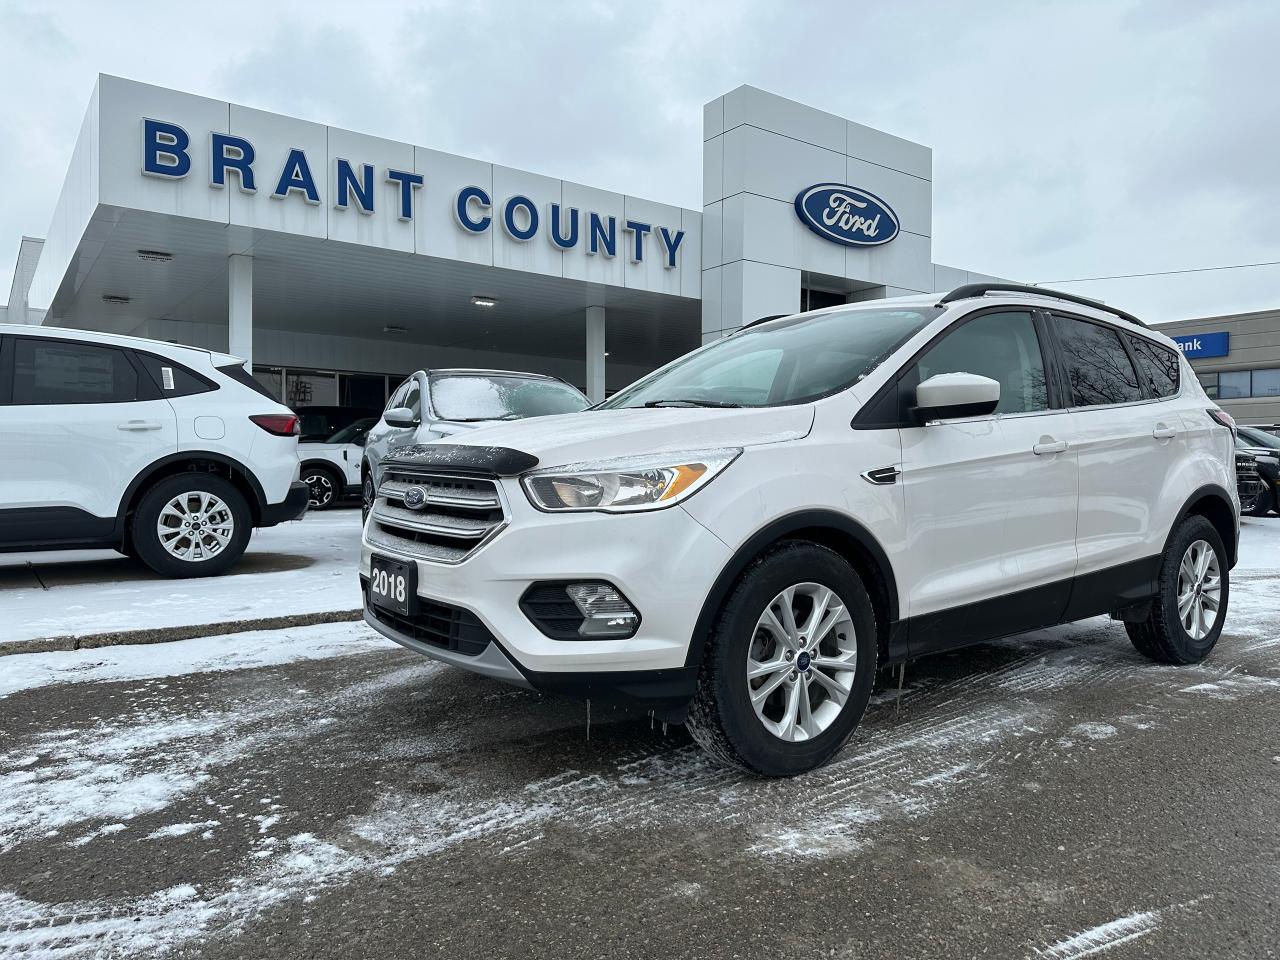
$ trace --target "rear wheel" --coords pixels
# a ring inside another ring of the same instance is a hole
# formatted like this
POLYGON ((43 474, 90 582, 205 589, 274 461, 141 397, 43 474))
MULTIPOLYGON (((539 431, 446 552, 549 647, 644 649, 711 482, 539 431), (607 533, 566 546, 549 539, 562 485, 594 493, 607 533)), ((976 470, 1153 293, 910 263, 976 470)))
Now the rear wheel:
POLYGON ((1225 548, 1215 527, 1205 517, 1194 515, 1185 519, 1171 537, 1162 558, 1158 581, 1158 592, 1147 620, 1126 624, 1128 635, 1138 651, 1156 662, 1179 665, 1193 664, 1203 660, 1215 646, 1222 629, 1229 600, 1229 570, 1225 548))
POLYGON ((843 558, 827 548, 805 542, 787 542, 766 553, 744 573, 716 617, 707 644, 687 724, 693 738, 717 760, 767 776, 789 776, 812 770, 829 761, 843 746, 859 722, 869 700, 876 668, 877 649, 875 612, 861 578, 843 558))
POLYGON ((334 506, 339 499, 342 481, 337 472, 331 468, 319 465, 309 465, 302 468, 300 479, 309 486, 309 509, 322 510, 334 506))
POLYGON ((371 474, 366 470, 362 476, 361 493, 362 521, 366 520, 371 510, 375 497, 375 489, 371 474))
POLYGON ((245 497, 228 480, 213 474, 189 472, 161 479, 145 493, 132 517, 129 535, 140 559, 153 570, 164 576, 178 578, 212 576, 224 572, 243 554, 251 534, 252 519, 245 497))

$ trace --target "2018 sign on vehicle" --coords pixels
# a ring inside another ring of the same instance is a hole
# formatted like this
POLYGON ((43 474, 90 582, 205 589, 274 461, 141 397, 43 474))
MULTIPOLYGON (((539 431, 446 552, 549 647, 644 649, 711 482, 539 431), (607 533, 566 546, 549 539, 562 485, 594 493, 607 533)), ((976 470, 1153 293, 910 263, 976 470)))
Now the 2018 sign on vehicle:
POLYGON ((886 202, 862 189, 842 184, 822 183, 805 188, 797 194, 794 204, 797 215, 808 228, 823 238, 835 243, 855 247, 883 245, 894 239, 899 233, 900 225, 896 214, 886 202))

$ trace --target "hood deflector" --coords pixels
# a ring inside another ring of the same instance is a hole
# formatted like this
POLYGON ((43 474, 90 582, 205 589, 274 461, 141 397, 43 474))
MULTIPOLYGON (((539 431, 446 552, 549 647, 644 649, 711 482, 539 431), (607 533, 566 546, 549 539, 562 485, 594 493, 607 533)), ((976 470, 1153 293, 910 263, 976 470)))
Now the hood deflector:
POLYGON ((514 448, 434 443, 430 444, 417 444, 399 449, 383 463, 426 468, 443 472, 504 476, 516 476, 536 467, 540 461, 537 457, 514 448))

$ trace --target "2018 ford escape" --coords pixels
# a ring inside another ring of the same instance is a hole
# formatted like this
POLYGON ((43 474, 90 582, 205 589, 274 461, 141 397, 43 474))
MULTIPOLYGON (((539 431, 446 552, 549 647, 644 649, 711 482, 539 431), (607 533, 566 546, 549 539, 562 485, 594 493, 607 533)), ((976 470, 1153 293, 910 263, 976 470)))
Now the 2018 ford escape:
POLYGON ((827 762, 850 737, 866 707, 878 666, 1101 613, 1122 620, 1137 650, 1159 663, 1192 664, 1210 653, 1222 629, 1238 532, 1231 420, 1209 400, 1172 342, 1124 312, 1068 294, 988 283, 932 296, 838 307, 761 322, 675 361, 587 412, 498 425, 393 452, 383 463, 360 557, 366 620, 384 635, 425 655, 514 683, 593 698, 620 695, 687 723, 695 739, 716 757, 766 775, 793 775, 827 762))

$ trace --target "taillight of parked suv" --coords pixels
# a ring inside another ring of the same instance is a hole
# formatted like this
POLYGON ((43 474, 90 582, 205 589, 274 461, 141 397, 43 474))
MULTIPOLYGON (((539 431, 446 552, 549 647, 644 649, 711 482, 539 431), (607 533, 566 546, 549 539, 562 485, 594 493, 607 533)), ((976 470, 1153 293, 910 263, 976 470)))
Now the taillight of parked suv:
POLYGON ((261 415, 251 415, 249 419, 268 433, 279 436, 297 436, 300 432, 300 419, 294 414, 263 414, 261 415))

